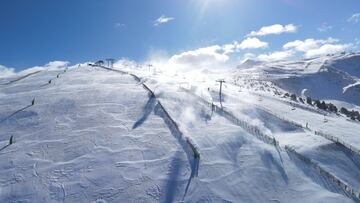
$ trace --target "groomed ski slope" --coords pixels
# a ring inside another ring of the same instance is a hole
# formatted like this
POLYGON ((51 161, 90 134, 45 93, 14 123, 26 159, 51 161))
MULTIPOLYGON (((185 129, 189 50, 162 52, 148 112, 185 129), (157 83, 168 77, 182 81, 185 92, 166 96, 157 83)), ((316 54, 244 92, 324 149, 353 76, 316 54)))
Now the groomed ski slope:
POLYGON ((47 81, 57 75, 58 71, 45 72, 2 90, 3 95, 1 101, 1 116, 3 117, 30 103, 33 97, 37 99, 35 105, 21 112, 1 124, 1 145, 6 146, 10 135, 14 135, 16 143, 0 151, 1 180, 0 202, 90 202, 100 200, 107 202, 156 202, 163 198, 162 194, 170 193, 173 188, 165 186, 171 182, 171 173, 181 169, 182 176, 179 180, 187 178, 187 166, 186 157, 179 146, 166 127, 162 119, 148 111, 147 106, 152 106, 152 101, 148 101, 147 93, 129 76, 116 75, 100 70, 92 71, 86 68, 82 70, 71 70, 57 78, 49 85, 41 87, 47 81), (147 121, 133 129, 134 124, 145 117, 147 121))
POLYGON ((213 112, 195 97, 181 90, 176 82, 165 82, 156 76, 142 80, 155 92, 155 97, 149 97, 148 92, 131 76, 88 66, 83 66, 77 69, 44 71, 7 85, 0 87, 0 136, 0 143, 3 147, 0 152, 0 202, 189 202, 354 202, 343 191, 295 157, 259 140, 241 127, 234 124, 221 115, 213 112), (191 138, 201 155, 199 166, 194 177, 191 158, 162 115, 158 112, 157 107, 159 100, 185 136, 191 138), (15 143, 7 146, 10 135, 14 136, 15 143), (6 118, 18 110, 22 110, 11 117, 6 118), (35 106, 29 105, 35 97, 35 106), (60 73, 59 79, 55 77, 60 73))

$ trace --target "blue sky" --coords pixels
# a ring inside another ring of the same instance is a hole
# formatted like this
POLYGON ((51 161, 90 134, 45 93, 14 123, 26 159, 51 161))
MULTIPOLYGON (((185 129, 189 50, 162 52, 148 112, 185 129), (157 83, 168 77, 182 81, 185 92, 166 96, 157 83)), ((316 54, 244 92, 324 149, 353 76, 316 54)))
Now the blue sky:
POLYGON ((268 60, 275 58, 286 58, 286 54, 303 57, 312 56, 330 51, 349 50, 357 50, 360 36, 360 0, 354 0, 174 0, 33 0, 29 1, 19 0, 0 0, 0 64, 18 70, 37 65, 42 65, 55 60, 63 60, 75 63, 111 57, 116 58, 124 57, 138 61, 143 61, 157 53, 170 57, 177 54, 177 60, 186 55, 198 55, 198 50, 203 55, 213 52, 220 53, 219 57, 215 55, 216 60, 228 60, 221 56, 228 56, 238 61, 246 56, 268 60), (235 46, 228 52, 222 48, 228 44, 235 46), (250 38, 248 43, 256 45, 240 46, 243 41, 250 38), (218 44, 217 48, 201 50, 200 48, 209 47, 218 44), (263 27, 269 27, 263 32, 258 32, 263 27), (284 47, 286 43, 296 41, 288 46, 284 47))

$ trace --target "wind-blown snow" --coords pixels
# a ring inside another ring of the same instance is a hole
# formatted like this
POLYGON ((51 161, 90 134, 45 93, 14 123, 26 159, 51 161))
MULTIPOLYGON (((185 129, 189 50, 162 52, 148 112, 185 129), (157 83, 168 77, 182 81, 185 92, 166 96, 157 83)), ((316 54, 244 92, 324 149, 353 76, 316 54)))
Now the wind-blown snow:
MULTIPOLYGON (((293 89, 311 95, 319 92, 318 86, 307 86, 295 82, 299 77, 309 82, 333 77, 341 81, 329 87, 341 90, 357 76, 333 63, 337 58, 329 56, 321 58, 292 62, 251 63, 244 68, 224 72, 203 70, 180 72, 172 72, 131 63, 124 60, 114 65, 116 69, 134 74, 140 78, 140 82, 127 74, 84 65, 64 70, 66 64, 53 64, 56 68, 35 69, 0 79, 0 162, 0 202, 239 202, 352 202, 357 200, 334 182, 286 149, 290 147, 358 192, 360 188, 360 155, 338 144, 313 133, 319 131, 333 135, 360 149, 359 129, 360 125, 335 114, 328 114, 325 123, 323 113, 302 103, 292 106, 289 101, 266 91, 283 91, 293 89), (278 147, 259 140, 254 135, 256 131, 250 131, 232 120, 223 113, 216 113, 198 97, 232 113, 236 117, 279 141, 278 147), (184 147, 184 140, 179 139, 176 130, 180 130, 196 147, 200 154, 199 167, 194 167, 193 157, 184 147), (160 111, 159 101, 180 129, 174 129, 160 111), (218 98, 218 78, 225 78, 226 82, 223 88, 223 101, 218 98), (150 96, 140 83, 145 83, 154 93, 156 97, 150 96), (11 135, 16 142, 8 146, 11 135), (35 106, 30 104, 35 97, 35 106), (280 89, 277 85, 283 84, 280 89)), ((326 99, 341 99, 356 106, 352 99, 359 98, 356 93, 348 97, 335 93, 327 93, 326 99)), ((323 86, 334 84, 330 81, 323 86)))

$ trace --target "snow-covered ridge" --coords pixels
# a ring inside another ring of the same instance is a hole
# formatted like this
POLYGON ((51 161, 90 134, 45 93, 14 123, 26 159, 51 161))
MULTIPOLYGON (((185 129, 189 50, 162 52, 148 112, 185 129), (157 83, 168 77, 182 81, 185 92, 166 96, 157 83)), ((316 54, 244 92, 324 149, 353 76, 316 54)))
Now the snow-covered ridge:
POLYGON ((253 63, 254 65, 245 69, 241 69, 237 71, 237 77, 242 77, 258 79, 270 81, 274 83, 280 88, 288 92, 300 95, 304 89, 307 89, 306 94, 314 99, 327 100, 334 100, 350 104, 360 105, 360 90, 358 87, 360 72, 360 53, 350 53, 344 54, 332 55, 292 62, 285 61, 275 62, 269 62, 253 63))

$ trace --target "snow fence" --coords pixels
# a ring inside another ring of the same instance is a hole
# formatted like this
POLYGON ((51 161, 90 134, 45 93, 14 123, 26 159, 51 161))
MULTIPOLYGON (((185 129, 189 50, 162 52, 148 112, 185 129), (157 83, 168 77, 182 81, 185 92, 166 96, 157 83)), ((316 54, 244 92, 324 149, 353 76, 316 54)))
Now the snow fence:
POLYGON ((279 146, 279 142, 273 137, 270 135, 264 133, 256 126, 251 124, 244 120, 242 120, 238 118, 228 111, 227 111, 225 107, 220 107, 214 104, 207 101, 201 97, 192 92, 191 91, 184 88, 180 88, 184 91, 192 95, 197 98, 205 105, 209 107, 215 112, 223 116, 230 121, 237 125, 241 127, 252 135, 264 142, 268 144, 274 145, 277 148, 279 146))
POLYGON ((334 183, 344 191, 346 195, 347 195, 352 198, 353 198, 358 201, 360 201, 360 192, 356 190, 346 183, 341 180, 333 174, 327 171, 321 167, 315 162, 301 154, 297 152, 297 151, 290 147, 285 145, 285 150, 289 153, 293 154, 294 155, 306 164, 313 168, 321 175, 325 177, 329 180, 334 183))
MULTIPOLYGON (((279 142, 273 137, 264 133, 257 127, 237 118, 223 107, 220 107, 209 102, 187 89, 181 88, 183 91, 187 92, 200 100, 204 104, 209 107, 214 111, 219 114, 223 116, 235 124, 240 126, 248 132, 264 142, 275 146, 277 149, 280 148, 279 142)), ((289 153, 294 155, 300 159, 304 163, 309 166, 313 168, 322 176, 323 176, 332 182, 344 191, 344 193, 355 200, 360 202, 360 193, 349 185, 341 180, 331 173, 327 171, 317 164, 310 159, 299 153, 290 147, 285 144, 285 150, 289 153)), ((173 130, 179 137, 184 138, 187 144, 184 150, 188 153, 189 148, 192 152, 195 159, 200 159, 200 154, 195 146, 192 142, 190 138, 184 136, 176 122, 172 119, 168 112, 165 109, 159 100, 157 105, 159 113, 162 113, 166 123, 170 126, 170 130, 173 130)), ((335 137, 323 133, 315 132, 318 134, 334 141, 341 144, 344 143, 343 145, 346 146, 344 142, 335 137)), ((144 90, 147 90, 150 96, 156 96, 153 92, 147 85, 143 83, 144 90)), ((111 70, 125 74, 130 74, 126 72, 108 68, 102 67, 106 69, 111 70)), ((141 79, 135 75, 131 74, 137 81, 141 81, 141 79)), ((301 124, 299 124, 289 121, 295 125, 303 128, 301 124)), ((348 144, 348 148, 354 151, 355 149, 348 144)), ((356 152, 359 153, 358 149, 356 152)), ((284 120, 288 121, 287 119, 284 120)))
POLYGON ((327 139, 343 146, 353 152, 360 156, 360 150, 357 148, 347 143, 341 139, 337 137, 324 133, 321 131, 314 131, 315 135, 318 135, 323 137, 327 139))
POLYGON ((134 74, 124 71, 116 69, 110 68, 103 66, 99 65, 89 64, 89 65, 94 67, 98 67, 111 71, 117 72, 122 74, 126 74, 132 76, 137 82, 141 82, 141 78, 140 78, 134 74))
MULTIPOLYGON (((325 133, 321 131, 315 131, 314 129, 314 134, 325 138, 326 139, 338 144, 346 148, 352 152, 360 156, 360 150, 357 148, 347 143, 341 139, 337 137, 325 133)), ((311 132, 311 128, 304 126, 300 123, 290 120, 276 113, 261 107, 261 106, 254 104, 255 106, 268 113, 276 117, 281 120, 285 121, 297 127, 310 130, 311 132)))
MULTIPOLYGON (((346 148, 352 152, 360 156, 360 151, 358 148, 351 145, 347 143, 341 139, 337 137, 327 134, 321 131, 315 131, 314 129, 314 134, 325 138, 326 139, 331 141, 342 146, 342 147, 346 148)), ((279 119, 289 123, 293 125, 294 126, 304 129, 310 130, 311 132, 311 128, 304 126, 300 123, 290 120, 274 112, 262 107, 261 106, 256 104, 251 104, 262 110, 270 114, 279 119)), ((305 110, 309 110, 311 108, 304 108, 305 110)), ((258 96, 261 96, 259 93, 258 96)), ((316 112, 320 114, 322 113, 316 112)))
POLYGON ((182 145, 186 153, 190 152, 194 159, 200 159, 200 154, 196 146, 195 146, 190 138, 185 136, 184 135, 179 128, 178 124, 174 121, 161 103, 162 102, 158 101, 157 106, 157 110, 164 119, 166 124, 168 125, 171 131, 173 131, 173 134, 175 134, 179 140, 181 145, 182 145), (183 144, 186 143, 186 145, 183 144))
MULTIPOLYGON (((199 151, 193 142, 189 137, 184 136, 184 135, 181 131, 178 125, 172 118, 161 103, 162 102, 158 101, 156 106, 158 111, 163 118, 166 123, 173 132, 173 134, 175 134, 179 140, 185 151, 187 154, 190 150, 192 152, 192 156, 196 159, 200 159, 200 155, 199 151), (184 146, 184 143, 181 141, 184 140, 187 146, 184 146)), ((155 97, 155 95, 153 91, 144 83, 143 84, 143 88, 148 91, 150 97, 155 97)))
POLYGON ((16 82, 31 76, 39 73, 43 71, 39 70, 38 71, 34 71, 34 72, 21 76, 8 82, 1 84, 0 85, 8 85, 16 82))
MULTIPOLYGON (((239 125, 243 128, 248 132, 264 142, 275 146, 277 149, 280 148, 279 142, 274 138, 269 135, 262 133, 259 128, 250 124, 243 120, 238 119, 230 112, 226 111, 224 107, 219 107, 207 101, 201 97, 190 91, 184 88, 180 88, 197 98, 203 103, 211 108, 217 113, 223 116, 235 124, 239 125)), ((346 195, 360 202, 360 193, 349 185, 341 180, 331 173, 327 171, 317 164, 310 159, 299 153, 290 147, 285 144, 285 150, 289 153, 294 155, 299 158, 302 162, 311 167, 315 169, 317 173, 326 178, 343 190, 346 195)))
MULTIPOLYGON (((157 105, 156 106, 159 113, 163 116, 164 120, 169 127, 172 132, 179 138, 182 138, 178 141, 184 140, 186 144, 185 146, 183 142, 179 142, 183 147, 186 153, 189 154, 189 150, 194 158, 194 159, 199 160, 200 158, 200 153, 198 149, 191 139, 188 137, 184 136, 184 135, 179 128, 178 124, 174 121, 170 115, 163 106, 160 101, 157 101, 157 105)), ((123 74, 126 74, 132 76, 137 82, 141 82, 141 78, 134 74, 127 72, 98 65, 94 65, 90 64, 90 66, 98 67, 123 74)), ((142 85, 143 87, 148 93, 150 97, 155 97, 155 95, 153 91, 144 83, 142 85)))

